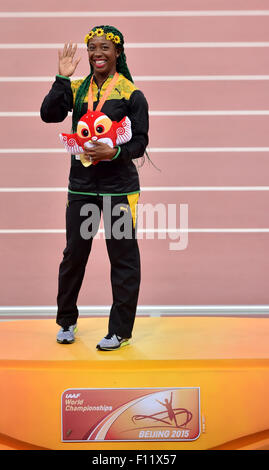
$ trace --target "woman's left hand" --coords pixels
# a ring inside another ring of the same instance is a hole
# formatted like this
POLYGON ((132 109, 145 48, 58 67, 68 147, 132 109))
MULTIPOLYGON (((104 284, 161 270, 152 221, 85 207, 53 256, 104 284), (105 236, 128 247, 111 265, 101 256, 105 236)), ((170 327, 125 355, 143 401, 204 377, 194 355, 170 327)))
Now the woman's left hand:
POLYGON ((93 163, 98 162, 102 160, 111 160, 115 156, 117 152, 117 148, 112 148, 108 145, 106 143, 100 142, 98 142, 98 141, 94 143, 94 147, 86 149, 85 147, 84 152, 84 157, 93 163))

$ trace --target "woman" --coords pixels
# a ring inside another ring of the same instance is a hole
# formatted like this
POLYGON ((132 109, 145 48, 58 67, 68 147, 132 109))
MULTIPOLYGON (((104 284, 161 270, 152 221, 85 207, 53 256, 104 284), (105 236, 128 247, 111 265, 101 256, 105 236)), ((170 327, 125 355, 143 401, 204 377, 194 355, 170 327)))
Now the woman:
POLYGON ((136 219, 135 212, 140 190, 138 174, 133 160, 143 156, 148 142, 148 105, 143 93, 135 87, 126 62, 123 35, 115 27, 102 25, 93 28, 85 37, 88 53, 91 72, 85 80, 70 81, 70 78, 75 71, 80 59, 75 59, 77 45, 65 44, 63 51, 59 51, 59 73, 41 107, 41 119, 46 122, 59 122, 65 119, 69 111, 73 110, 73 132, 76 132, 78 121, 88 110, 89 89, 94 111, 102 97, 107 96, 101 110, 113 121, 119 121, 127 115, 131 121, 132 137, 130 141, 112 148, 104 142, 97 142, 91 149, 85 149, 84 154, 79 157, 72 154, 66 213, 66 236, 67 242, 59 272, 57 324, 61 326, 56 339, 60 343, 69 344, 74 342, 78 315, 77 300, 91 248, 94 234, 89 237, 82 235, 81 227, 89 215, 84 208, 95 207, 95 228, 100 222, 100 211, 103 211, 107 248, 111 266, 111 281, 113 298, 108 327, 108 333, 97 345, 98 350, 114 350, 128 344, 131 337, 135 318, 140 282, 140 256, 135 231, 136 219), (131 236, 120 237, 113 231, 109 230, 125 214, 131 221, 131 236), (111 90, 110 83, 116 78, 116 82, 111 90))

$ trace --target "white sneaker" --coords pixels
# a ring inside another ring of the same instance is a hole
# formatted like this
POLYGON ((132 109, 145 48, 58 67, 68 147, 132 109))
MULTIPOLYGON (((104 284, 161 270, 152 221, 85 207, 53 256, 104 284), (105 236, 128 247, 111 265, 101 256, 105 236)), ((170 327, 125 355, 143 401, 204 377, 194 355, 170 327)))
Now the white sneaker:
POLYGON ((117 334, 109 334, 103 338, 97 345, 96 348, 99 350, 115 350, 129 344, 129 339, 131 338, 120 338, 122 337, 115 335, 117 334))
POLYGON ((72 344, 75 340, 75 334, 77 331, 77 326, 76 324, 68 327, 62 327, 59 331, 57 335, 57 342, 63 344, 72 344))

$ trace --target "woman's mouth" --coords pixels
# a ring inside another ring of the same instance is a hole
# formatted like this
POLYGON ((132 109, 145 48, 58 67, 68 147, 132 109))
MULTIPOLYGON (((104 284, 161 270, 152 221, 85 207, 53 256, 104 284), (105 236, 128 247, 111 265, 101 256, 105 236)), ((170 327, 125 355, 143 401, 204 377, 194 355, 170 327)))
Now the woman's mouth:
POLYGON ((106 64, 106 60, 95 60, 94 63, 97 68, 101 68, 106 64))

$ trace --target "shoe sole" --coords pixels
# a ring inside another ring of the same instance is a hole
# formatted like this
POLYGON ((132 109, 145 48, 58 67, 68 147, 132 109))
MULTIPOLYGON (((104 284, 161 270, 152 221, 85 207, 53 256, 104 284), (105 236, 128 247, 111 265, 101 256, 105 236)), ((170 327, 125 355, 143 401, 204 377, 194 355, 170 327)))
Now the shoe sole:
POLYGON ((98 344, 96 347, 98 350, 103 351, 112 351, 117 350, 121 348, 130 344, 130 341, 129 340, 122 342, 119 346, 108 348, 110 347, 104 348, 106 347, 100 347, 98 344))
MULTIPOLYGON (((66 340, 58 340, 57 338, 57 343, 62 344, 73 344, 75 341, 75 337, 73 340, 69 341, 65 339, 66 340)), ((74 334, 76 334, 78 329, 77 326, 74 330, 74 334)))
POLYGON ((70 341, 66 340, 62 340, 62 341, 57 339, 57 343, 62 344, 71 344, 75 342, 75 339, 70 341))

